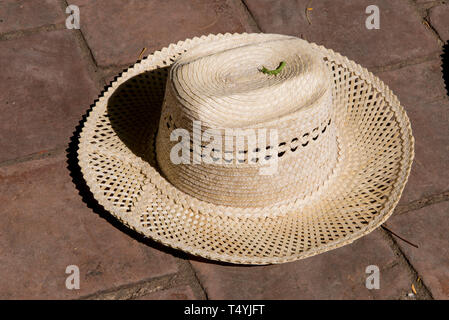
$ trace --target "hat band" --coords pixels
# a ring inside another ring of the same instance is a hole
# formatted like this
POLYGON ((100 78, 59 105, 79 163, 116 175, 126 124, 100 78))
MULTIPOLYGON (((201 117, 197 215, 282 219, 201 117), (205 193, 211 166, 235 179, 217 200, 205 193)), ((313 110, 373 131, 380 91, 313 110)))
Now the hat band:
MULTIPOLYGON (((182 121, 174 114, 168 98, 161 117, 156 143, 156 153, 159 166, 166 179, 177 188, 195 198, 215 204, 236 207, 261 207, 298 198, 305 198, 318 191, 333 173, 339 160, 339 151, 335 121, 331 106, 332 99, 325 99, 312 108, 297 115, 296 126, 291 128, 266 128, 266 145, 251 146, 253 152, 250 157, 249 136, 228 136, 225 129, 217 131, 224 133, 218 148, 210 147, 210 139, 204 139, 209 128, 200 128, 196 138, 193 123, 186 120, 182 121), (269 168, 273 162, 261 161, 263 157, 276 157, 276 171, 267 175, 261 174, 261 167, 269 168), (188 133, 186 141, 172 134, 181 128, 188 133), (279 133, 276 144, 272 144, 270 133, 275 130, 279 133), (174 148, 178 148, 181 161, 174 161, 172 156, 174 148), (226 149, 226 140, 234 141, 233 150, 226 149), (239 138, 244 140, 243 149, 238 149, 236 142, 239 138), (206 156, 210 156, 210 161, 203 161, 206 156), (195 162, 195 157, 200 160, 195 162)), ((256 140, 260 128, 255 128, 253 132, 256 140)))

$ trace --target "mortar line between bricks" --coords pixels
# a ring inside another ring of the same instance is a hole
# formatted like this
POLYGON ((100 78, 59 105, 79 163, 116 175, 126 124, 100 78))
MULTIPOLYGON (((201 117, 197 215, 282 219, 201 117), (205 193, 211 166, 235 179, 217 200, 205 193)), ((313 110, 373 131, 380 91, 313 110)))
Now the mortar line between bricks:
POLYGON ((381 232, 387 237, 390 243, 389 244, 394 253, 395 252, 398 253, 398 257, 402 260, 409 269, 414 278, 413 282, 411 283, 416 282, 419 277, 421 281, 420 286, 424 291, 424 295, 427 295, 431 299, 433 300, 434 298, 431 292, 427 286, 425 285, 424 280, 419 274, 415 268, 411 263, 405 254, 401 249, 396 240, 389 232, 381 228, 380 227, 381 232))
POLYGON ((404 60, 388 65, 371 67, 370 70, 371 72, 376 73, 398 70, 409 66, 419 65, 420 64, 433 61, 438 61, 442 58, 440 57, 441 53, 440 51, 435 51, 425 56, 417 57, 404 60))
MULTIPOLYGON (((202 295, 207 298, 206 292, 199 281, 194 270, 189 261, 184 261, 184 259, 179 259, 177 262, 179 268, 178 272, 158 277, 143 280, 138 282, 127 284, 114 288, 103 290, 77 298, 78 300, 89 299, 119 299, 126 300, 139 298, 152 293, 170 289, 172 289, 187 285, 194 291, 195 296, 198 298, 198 296, 195 292, 199 287, 202 291, 202 295)), ((199 298, 202 298, 200 293, 199 298)))
POLYGON ((193 266, 190 261, 187 261, 188 265, 192 272, 194 276, 197 283, 201 289, 205 296, 206 300, 210 300, 208 296, 208 294, 197 274, 193 266))
POLYGON ((90 62, 92 63, 94 67, 98 69, 98 64, 95 58, 91 48, 89 46, 83 32, 79 28, 78 33, 84 43, 85 47, 85 49, 87 49, 90 62))
POLYGON ((56 24, 48 24, 32 28, 26 29, 16 30, 3 33, 0 33, 0 41, 7 41, 19 39, 27 36, 32 35, 43 32, 49 32, 62 30, 66 29, 66 27, 64 23, 60 23, 56 24))
POLYGON ((261 28, 258 24, 257 21, 249 8, 245 0, 237 0, 241 3, 242 7, 246 14, 249 21, 250 25, 254 25, 257 29, 258 32, 263 32, 261 28))
POLYGON ((407 204, 397 206, 395 209, 394 214, 397 215, 401 215, 411 211, 417 210, 435 204, 447 201, 449 201, 449 190, 440 193, 418 199, 407 204))
POLYGON ((415 10, 415 11, 420 18, 422 22, 426 22, 428 26, 428 28, 425 25, 426 29, 430 28, 430 32, 436 37, 438 41, 440 46, 444 46, 444 42, 441 37, 436 30, 431 24, 430 20, 429 19, 429 12, 430 8, 424 8, 417 3, 412 0, 404 0, 407 1, 415 10), (424 11, 424 15, 422 14, 424 11))
POLYGON ((174 287, 169 285, 173 279, 176 275, 176 273, 172 273, 170 274, 161 276, 142 280, 137 282, 126 284, 113 288, 98 291, 91 294, 85 295, 78 298, 75 300, 88 300, 115 299, 127 300, 139 297, 155 292, 168 289, 174 287))
POLYGON ((51 158, 61 154, 65 152, 67 148, 67 145, 62 145, 64 146, 59 146, 55 148, 38 152, 33 153, 25 156, 0 162, 0 167, 5 167, 14 165, 30 161, 51 158))
POLYGON ((438 32, 432 24, 428 15, 428 10, 430 9, 426 9, 426 17, 423 17, 423 19, 424 19, 431 30, 438 38, 439 41, 441 41, 440 45, 444 45, 444 42, 438 32))
MULTIPOLYGON (((91 65, 92 63, 96 71, 97 68, 98 70, 98 65, 96 60, 91 49, 88 44, 86 39, 81 29, 76 29, 78 35, 82 41, 83 42, 83 46, 81 46, 82 51, 83 50, 87 50, 87 53, 90 59, 89 58, 91 65)), ((65 14, 65 7, 66 9, 69 5, 67 1, 65 0, 60 0, 61 8, 65 14)))
POLYGON ((394 261, 380 268, 380 271, 387 271, 399 265, 400 263, 398 261, 394 261))
MULTIPOLYGON (((431 8, 436 6, 448 4, 446 3, 449 3, 443 0, 430 0, 425 2, 419 3, 414 2, 416 6, 426 8, 431 8)), ((417 0, 413 0, 415 1, 417 0)))

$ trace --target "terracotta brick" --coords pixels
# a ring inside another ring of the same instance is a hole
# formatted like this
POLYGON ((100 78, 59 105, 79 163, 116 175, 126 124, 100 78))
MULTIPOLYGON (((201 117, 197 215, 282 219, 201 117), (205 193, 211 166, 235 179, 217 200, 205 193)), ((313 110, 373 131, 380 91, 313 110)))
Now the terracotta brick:
POLYGON ((309 23, 305 12, 310 0, 284 0, 280 1, 262 0, 245 0, 257 23, 263 32, 278 33, 300 36, 311 42, 315 42, 342 54, 366 67, 390 65, 406 59, 424 56, 439 51, 438 41, 422 23, 416 9, 406 1, 370 0, 347 1, 343 0, 328 0, 314 1, 310 4, 313 10, 308 11, 309 23), (368 30, 364 24, 368 16, 365 12, 368 5, 378 5, 380 12, 380 29, 368 30))
POLYGON ((415 157, 410 176, 400 202, 403 204, 449 190, 449 164, 447 160, 449 156, 449 137, 447 133, 449 129, 449 102, 445 97, 445 90, 441 70, 441 62, 437 60, 392 71, 379 73, 379 77, 389 86, 398 97, 408 114, 415 139, 415 157))
POLYGON ((426 62, 415 65, 407 66, 397 70, 382 72, 377 72, 378 77, 388 85, 398 97, 404 107, 407 108, 411 106, 417 105, 422 102, 430 102, 438 100, 446 96, 445 86, 442 74, 441 60, 435 60, 426 62))
POLYGON ((435 29, 438 33, 441 38, 445 41, 449 41, 449 5, 442 5, 440 6, 436 6, 431 9, 429 14, 430 22, 435 29))
POLYGON ((241 19, 241 15, 235 12, 238 8, 233 1, 220 0, 216 1, 205 0, 193 1, 168 0, 164 1, 126 1, 126 5, 120 0, 76 1, 72 0, 68 2, 80 5, 80 18, 81 29, 84 34, 98 64, 103 65, 116 65, 131 64, 137 60, 142 48, 147 47, 146 54, 159 50, 173 42, 177 42, 185 39, 212 33, 241 32, 249 30, 249 25, 241 19))
POLYGON ((138 298, 137 300, 197 300, 194 294, 192 289, 188 286, 183 286, 179 287, 163 290, 153 292, 138 298))
POLYGON ((419 249, 399 240, 398 243, 410 262, 416 270, 435 299, 449 299, 449 250, 448 246, 449 238, 448 232, 449 210, 449 202, 447 201, 442 203, 436 204, 414 211, 392 217, 387 224, 393 228, 396 232, 406 239, 418 245, 419 249))
POLYGON ((4 33, 14 31, 24 30, 52 24, 60 23, 65 21, 65 16, 58 0, 42 0, 38 1, 28 0, 4 0, 0 2, 0 33, 4 33))
POLYGON ((0 41, 0 61, 4 61, 0 75, 0 107, 3 115, 0 120, 0 162, 65 145, 69 139, 82 116, 93 102, 100 92, 100 86, 92 78, 88 70, 88 65, 74 38, 72 30, 62 30, 30 35, 14 40, 0 41))
POLYGON ((210 299, 397 299, 404 296, 410 286, 409 272, 406 268, 399 264, 396 255, 390 248, 380 231, 376 231, 350 245, 299 261, 279 265, 259 266, 241 266, 210 263, 206 261, 191 261, 210 299), (365 287, 365 282, 368 275, 365 271, 368 265, 377 265, 380 269, 380 290, 370 290, 365 287))
POLYGON ((99 216, 83 202, 70 177, 64 154, 53 158, 48 158, 0 168, 0 250, 0 299, 65 299, 76 298, 154 277, 160 277, 177 271, 176 259, 169 254, 155 249, 123 232, 109 216, 99 216), (68 276, 65 272, 68 265, 77 265, 80 271, 80 290, 69 290, 64 286, 68 276))

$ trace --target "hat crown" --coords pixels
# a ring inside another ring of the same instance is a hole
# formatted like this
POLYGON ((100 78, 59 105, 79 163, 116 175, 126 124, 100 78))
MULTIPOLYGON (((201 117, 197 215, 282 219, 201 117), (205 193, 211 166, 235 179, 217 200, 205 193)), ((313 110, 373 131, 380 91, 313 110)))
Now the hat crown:
POLYGON ((323 62, 304 40, 293 37, 278 37, 263 39, 255 42, 228 40, 197 46, 180 57, 173 65, 170 72, 170 84, 181 103, 178 111, 191 120, 200 120, 204 126, 212 128, 243 128, 270 122, 296 112, 311 105, 330 89, 330 81, 323 62), (276 76, 261 72, 262 67, 273 70, 277 68, 282 61, 284 65, 282 69, 276 76), (296 92, 293 100, 290 92, 296 92))
POLYGON ((317 191, 329 178, 333 172, 338 160, 338 145, 333 117, 331 77, 319 53, 305 41, 292 37, 266 34, 256 37, 217 41, 194 47, 180 57, 170 69, 156 144, 158 163, 167 180, 179 189, 199 199, 220 205, 239 207, 259 207, 306 197, 317 191), (173 151, 177 144, 186 145, 186 141, 180 141, 172 135, 173 131, 181 128, 188 131, 190 140, 182 155, 184 161, 173 161, 173 151), (275 69, 281 61, 286 62, 284 67, 276 76, 261 72, 262 67, 275 69), (208 148, 212 132, 219 132, 222 141, 208 148), (275 173, 270 174, 262 173, 261 168, 273 165, 265 160, 276 161, 275 173), (243 137, 244 142, 241 149, 236 142, 243 137), (213 161, 206 161, 207 156, 212 152, 213 161), (200 125, 195 135, 195 123, 200 125), (260 142, 255 146, 250 141, 260 142))

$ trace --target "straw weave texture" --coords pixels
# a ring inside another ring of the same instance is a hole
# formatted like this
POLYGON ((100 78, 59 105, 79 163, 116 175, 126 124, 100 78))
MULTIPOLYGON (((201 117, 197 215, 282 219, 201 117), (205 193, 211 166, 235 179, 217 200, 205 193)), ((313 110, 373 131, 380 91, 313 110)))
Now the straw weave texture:
POLYGON ((84 178, 98 202, 127 226, 161 243, 205 258, 243 264, 259 264, 282 263, 307 257, 345 245, 374 230, 390 216, 401 195, 411 168, 414 142, 409 121, 396 96, 376 77, 355 63, 330 50, 292 37, 262 34, 219 34, 185 40, 156 52, 121 74, 101 96, 89 114, 81 134, 78 155, 84 178), (279 132, 279 174, 264 176, 255 174, 256 165, 247 163, 242 165, 229 164, 173 165, 168 158, 170 129, 182 127, 190 129, 194 119, 201 120, 205 128, 277 128, 279 132), (278 77, 247 72, 261 61, 275 69, 280 57, 288 62, 278 77), (202 76, 196 81, 189 81, 189 76, 202 76), (256 49, 262 41, 271 43, 261 45, 265 50, 256 49), (305 92, 299 91, 304 85, 311 86, 305 92), (262 108, 255 113, 251 106, 262 108), (245 48, 234 48, 249 43, 245 48))
POLYGON ((332 95, 332 78, 323 61, 324 56, 305 41, 298 38, 278 35, 267 35, 253 39, 225 39, 197 46, 178 59, 171 69, 167 85, 157 140, 157 159, 163 174, 174 186, 193 197, 215 204, 236 207, 263 207, 296 201, 317 192, 329 179, 335 170, 339 159, 332 95), (192 121, 201 121, 201 132, 212 129, 220 134, 214 161, 192 165, 195 152, 194 144, 198 145, 198 153, 205 153, 206 149, 201 150, 198 142, 187 146, 192 150, 186 164, 172 162, 169 154, 178 142, 169 140, 174 128, 192 128, 192 121), (253 130, 252 136, 256 141, 259 128, 278 131, 278 141, 250 147, 248 143, 240 150, 243 154, 242 162, 237 162, 238 152, 234 142, 239 138, 244 142, 246 130, 253 130), (286 67, 277 75, 267 75, 259 71, 261 65, 279 65, 279 58, 286 62, 286 67), (259 168, 269 166, 263 159, 277 157, 278 162, 275 172, 269 175, 260 175, 259 168), (224 161, 225 138, 234 144, 227 156, 229 162, 224 161), (232 135, 225 135, 228 130, 238 128, 242 130, 232 135))

